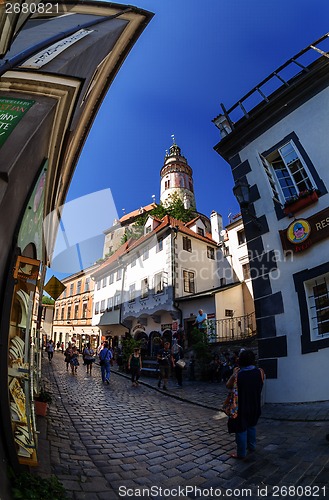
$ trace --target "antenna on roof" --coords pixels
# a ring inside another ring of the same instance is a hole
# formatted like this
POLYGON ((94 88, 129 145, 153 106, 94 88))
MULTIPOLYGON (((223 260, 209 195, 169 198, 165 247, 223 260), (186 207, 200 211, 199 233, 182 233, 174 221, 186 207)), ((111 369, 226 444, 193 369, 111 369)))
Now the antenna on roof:
POLYGON ((153 193, 152 197, 153 203, 155 203, 155 199, 156 197, 153 193))
POLYGON ((122 208, 123 214, 125 215, 126 214, 125 209, 126 208, 122 208))

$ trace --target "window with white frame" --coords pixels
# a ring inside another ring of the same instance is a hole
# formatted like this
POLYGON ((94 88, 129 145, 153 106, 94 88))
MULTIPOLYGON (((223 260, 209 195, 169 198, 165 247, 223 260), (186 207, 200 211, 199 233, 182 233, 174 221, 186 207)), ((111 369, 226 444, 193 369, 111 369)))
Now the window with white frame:
POLYGON ((163 274, 162 272, 155 274, 154 279, 154 293, 156 294, 163 293, 164 289, 164 285, 163 274))
POLYGON ((237 230, 238 245, 242 245, 242 244, 246 243, 246 237, 245 230, 243 229, 238 231, 237 230))
POLYGON ((74 292, 74 285, 72 282, 70 285, 70 296, 72 296, 74 292))
POLYGON ((132 260, 131 263, 131 267, 135 267, 136 265, 136 258, 132 260))
POLYGON ((74 319, 78 319, 79 307, 79 303, 78 303, 74 305, 74 319))
POLYGON ((80 294, 81 292, 81 290, 82 280, 78 280, 77 285, 77 294, 80 294))
POLYGON ((143 299, 148 297, 149 291, 149 287, 148 278, 144 278, 141 282, 141 298, 143 299))
POLYGON ((144 249, 142 255, 142 257, 143 261, 147 260, 149 257, 149 248, 147 247, 145 248, 144 249))
POLYGON ((183 271, 183 272, 184 292, 193 293, 195 293, 195 273, 190 271, 183 271))
POLYGON ((59 319, 64 320, 64 307, 62 307, 61 312, 61 318, 59 319))
POLYGON ((243 276, 244 280, 249 280, 251 278, 250 273, 250 264, 248 263, 246 263, 242 265, 243 276))
POLYGON ((95 305, 95 315, 99 314, 99 302, 96 302, 95 305))
POLYGON ((85 282, 84 291, 86 292, 90 290, 90 277, 86 277, 85 282))
POLYGON ((102 288, 106 287, 107 283, 107 277, 106 277, 102 279, 102 288))
POLYGON ((129 302, 134 302, 135 300, 136 288, 135 283, 134 283, 129 286, 129 302))
POLYGON ((113 307, 113 297, 111 297, 107 299, 107 311, 112 311, 113 307))
POLYGON ((311 340, 318 340, 322 338, 329 338, 329 272, 327 274, 305 282, 306 293, 309 311, 310 330, 311 336, 311 340))
POLYGON ((114 309, 118 309, 120 308, 121 300, 121 295, 119 292, 115 294, 114 299, 114 309))
POLYGON ((122 268, 121 268, 117 270, 117 275, 116 280, 118 281, 122 279, 122 268))
POLYGON ((156 252, 159 252, 163 250, 163 239, 162 237, 158 239, 157 243, 156 252))
POLYGON ((96 283, 96 290, 100 290, 101 286, 101 282, 99 279, 96 283))
POLYGON ((260 155, 272 192, 274 199, 282 204, 294 197, 305 191, 311 190, 317 187, 309 171, 305 162, 293 141, 291 140, 270 153, 266 156, 260 155))
POLYGON ((67 311, 67 319, 70 320, 71 318, 71 306, 68 306, 67 311))
POLYGON ((84 303, 83 301, 82 310, 82 318, 85 319, 87 318, 88 303, 85 301, 84 303))
POLYGON ((104 313, 105 309, 105 300, 101 300, 100 305, 100 313, 104 313))
POLYGON ((114 282, 114 272, 111 272, 109 276, 109 284, 113 284, 114 282))

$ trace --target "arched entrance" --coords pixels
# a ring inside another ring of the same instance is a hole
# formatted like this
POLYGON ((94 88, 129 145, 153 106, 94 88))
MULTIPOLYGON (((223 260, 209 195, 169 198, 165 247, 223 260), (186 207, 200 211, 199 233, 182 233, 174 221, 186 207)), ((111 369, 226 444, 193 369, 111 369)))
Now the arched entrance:
POLYGON ((152 331, 149 338, 150 338, 149 342, 150 348, 150 355, 153 356, 157 356, 158 351, 159 351, 163 344, 162 339, 160 332, 156 331, 152 331))
POLYGON ((168 329, 163 332, 163 342, 170 342, 171 345, 172 342, 172 331, 168 329))
POLYGON ((147 334, 143 331, 139 330, 138 332, 137 330, 134 336, 135 340, 140 341, 141 350, 141 354, 144 355, 148 353, 148 338, 147 334))

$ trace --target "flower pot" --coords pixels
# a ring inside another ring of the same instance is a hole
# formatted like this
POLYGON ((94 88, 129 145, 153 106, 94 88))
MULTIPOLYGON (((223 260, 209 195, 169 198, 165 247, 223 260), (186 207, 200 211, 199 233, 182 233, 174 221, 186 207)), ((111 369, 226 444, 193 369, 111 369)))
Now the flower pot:
POLYGON ((283 210, 286 215, 291 215, 301 210, 314 203, 318 200, 318 196, 316 192, 315 191, 310 194, 304 197, 302 197, 293 202, 286 206, 283 210))
POLYGON ((47 413, 48 404, 46 402, 40 401, 35 400, 35 409, 36 415, 43 416, 45 417, 47 413))

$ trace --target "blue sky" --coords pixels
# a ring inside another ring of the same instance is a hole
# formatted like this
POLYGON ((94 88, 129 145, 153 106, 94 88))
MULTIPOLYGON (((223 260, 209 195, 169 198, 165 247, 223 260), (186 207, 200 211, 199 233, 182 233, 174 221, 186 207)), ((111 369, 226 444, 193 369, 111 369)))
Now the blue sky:
MULTIPOLYGON (((239 209, 232 192, 233 183, 230 168, 213 149, 219 139, 219 132, 211 120, 219 114, 221 101, 228 108, 275 69, 302 49, 328 32, 329 2, 325 0, 201 0, 136 0, 132 4, 156 14, 129 54, 105 98, 83 150, 66 201, 103 189, 110 189, 120 218, 123 208, 128 212, 152 202, 152 194, 159 202, 160 172, 166 151, 172 143, 171 134, 175 135, 176 141, 193 170, 197 210, 209 216, 214 209, 223 215, 224 224, 228 223, 228 213, 238 213, 239 209)), ((112 214, 109 214, 108 228, 112 223, 112 214)))

